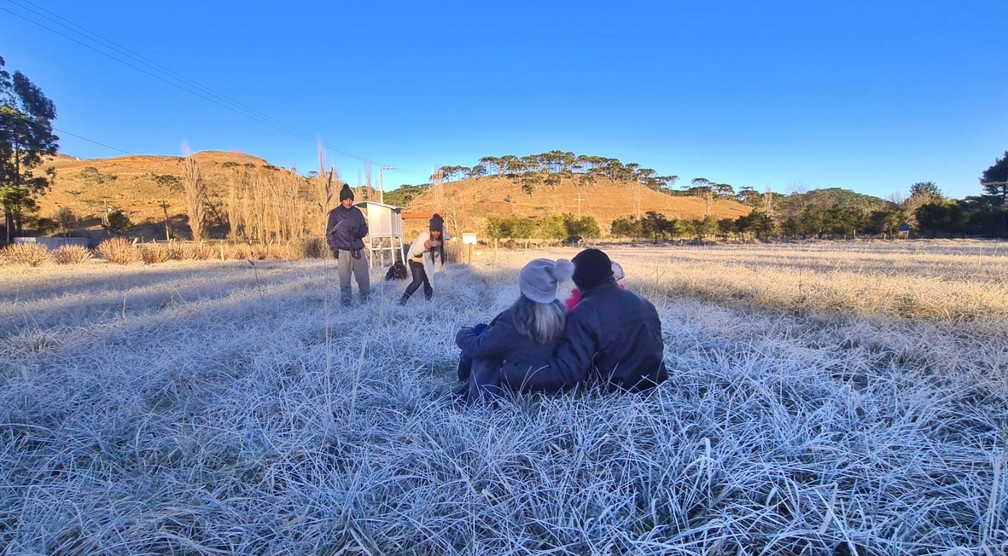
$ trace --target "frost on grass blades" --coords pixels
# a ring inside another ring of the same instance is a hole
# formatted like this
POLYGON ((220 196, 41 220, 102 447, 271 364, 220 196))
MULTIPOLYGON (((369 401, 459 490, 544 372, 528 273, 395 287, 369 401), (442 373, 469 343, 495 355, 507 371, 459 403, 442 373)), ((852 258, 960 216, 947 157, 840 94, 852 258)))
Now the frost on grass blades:
POLYGON ((626 269, 626 287, 648 294, 662 314, 670 379, 650 399, 584 393, 552 398, 520 397, 491 408, 454 409, 447 396, 455 377, 454 331, 460 326, 487 320, 517 297, 516 270, 532 256, 572 256, 574 251, 499 253, 475 257, 473 268, 450 264, 431 304, 396 305, 403 284, 378 281, 369 306, 339 307, 334 269, 329 261, 173 262, 148 266, 99 264, 0 267, 0 553, 225 553, 618 554, 1003 554, 1008 548, 1008 327, 1008 249, 992 244, 915 244, 912 253, 868 243, 856 247, 612 248, 609 253, 626 269))

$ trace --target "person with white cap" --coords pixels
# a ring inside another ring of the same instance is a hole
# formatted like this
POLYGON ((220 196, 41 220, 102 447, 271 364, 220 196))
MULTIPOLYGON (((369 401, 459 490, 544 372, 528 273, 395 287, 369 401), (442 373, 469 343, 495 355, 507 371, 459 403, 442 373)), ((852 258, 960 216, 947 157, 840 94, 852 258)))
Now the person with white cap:
POLYGON ((465 391, 465 401, 472 402, 486 399, 488 395, 500 395, 499 367, 504 360, 531 363, 551 358, 564 330, 566 312, 563 303, 557 299, 558 284, 571 278, 574 270, 573 264, 565 259, 554 260, 539 258, 531 261, 522 268, 518 278, 520 295, 510 307, 499 314, 488 324, 461 328, 456 335, 456 343, 461 350, 458 379, 469 382, 465 391))

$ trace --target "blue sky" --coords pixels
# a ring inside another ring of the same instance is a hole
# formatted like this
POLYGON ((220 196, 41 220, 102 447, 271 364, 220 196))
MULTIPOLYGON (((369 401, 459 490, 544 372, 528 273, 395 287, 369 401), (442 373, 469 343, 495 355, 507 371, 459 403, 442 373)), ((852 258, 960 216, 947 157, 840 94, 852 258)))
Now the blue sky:
POLYGON ((379 166, 397 166, 384 174, 385 189, 426 181, 435 165, 474 165, 481 156, 523 155, 554 150, 613 157, 680 178, 679 187, 696 178, 781 192, 840 187, 885 198, 907 194, 911 183, 933 180, 950 198, 979 194, 978 176, 1008 149, 1008 44, 1004 39, 1008 5, 1004 0, 945 2, 826 1, 592 2, 358 2, 296 3, 179 0, 168 3, 0 0, 0 51, 9 71, 22 70, 56 103, 62 152, 81 157, 112 157, 123 153, 179 155, 185 143, 193 150, 240 150, 304 172, 318 168, 316 139, 324 141, 328 159, 352 185, 364 180, 367 160, 377 185, 379 166))

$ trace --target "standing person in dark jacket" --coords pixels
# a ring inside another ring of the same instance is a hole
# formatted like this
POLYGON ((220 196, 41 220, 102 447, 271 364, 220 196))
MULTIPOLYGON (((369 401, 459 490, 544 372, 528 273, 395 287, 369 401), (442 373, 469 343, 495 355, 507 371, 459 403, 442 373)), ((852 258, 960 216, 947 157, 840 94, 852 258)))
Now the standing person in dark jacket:
POLYGON ((356 279, 361 303, 367 302, 370 290, 369 265, 364 249, 363 239, 368 233, 368 224, 361 210, 353 206, 354 196, 349 186, 345 182, 339 194, 340 204, 329 212, 326 236, 327 243, 337 260, 337 271, 340 284, 340 295, 342 306, 349 306, 351 302, 351 274, 356 279))
POLYGON ((445 260, 444 236, 443 229, 443 219, 440 215, 435 213, 429 221, 428 230, 421 232, 412 244, 407 253, 407 259, 412 278, 400 300, 400 305, 404 305, 415 291, 423 285, 425 299, 431 301, 433 294, 433 288, 431 282, 435 269, 435 264, 438 260, 443 268, 445 260))
POLYGON ((526 391, 555 392, 575 387, 592 379, 597 380, 606 390, 639 392, 650 390, 668 378, 663 358, 664 349, 660 321, 656 310, 650 302, 618 286, 614 277, 610 258, 598 249, 586 249, 573 258, 574 267, 573 280, 582 295, 581 301, 568 315, 562 343, 553 357, 536 364, 506 361, 501 370, 501 381, 510 388, 526 391))
POLYGON ((555 261, 541 258, 532 260, 524 266, 519 275, 519 296, 512 306, 496 316, 489 325, 480 324, 472 328, 464 327, 456 334, 456 343, 461 350, 459 369, 459 380, 468 381, 466 400, 470 402, 482 400, 488 395, 500 394, 500 365, 505 360, 529 364, 544 360, 553 355, 564 327, 566 312, 563 303, 556 298, 558 283, 569 279, 573 271, 572 263, 564 259, 555 261))

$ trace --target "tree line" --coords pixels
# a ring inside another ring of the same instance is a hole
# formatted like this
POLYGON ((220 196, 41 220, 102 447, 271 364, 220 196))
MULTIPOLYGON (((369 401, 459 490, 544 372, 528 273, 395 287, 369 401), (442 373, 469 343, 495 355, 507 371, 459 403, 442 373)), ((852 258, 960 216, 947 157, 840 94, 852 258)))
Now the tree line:
POLYGON ((601 178, 617 181, 634 181, 655 190, 670 189, 680 177, 674 175, 662 177, 653 169, 643 167, 636 163, 624 163, 615 158, 589 155, 576 155, 572 152, 553 150, 545 153, 524 155, 483 156, 474 166, 440 166, 431 177, 432 181, 442 180, 448 182, 462 178, 476 178, 484 176, 498 176, 519 181, 524 191, 530 194, 540 185, 551 186, 559 185, 561 178, 577 179, 582 183, 589 183, 601 178))

